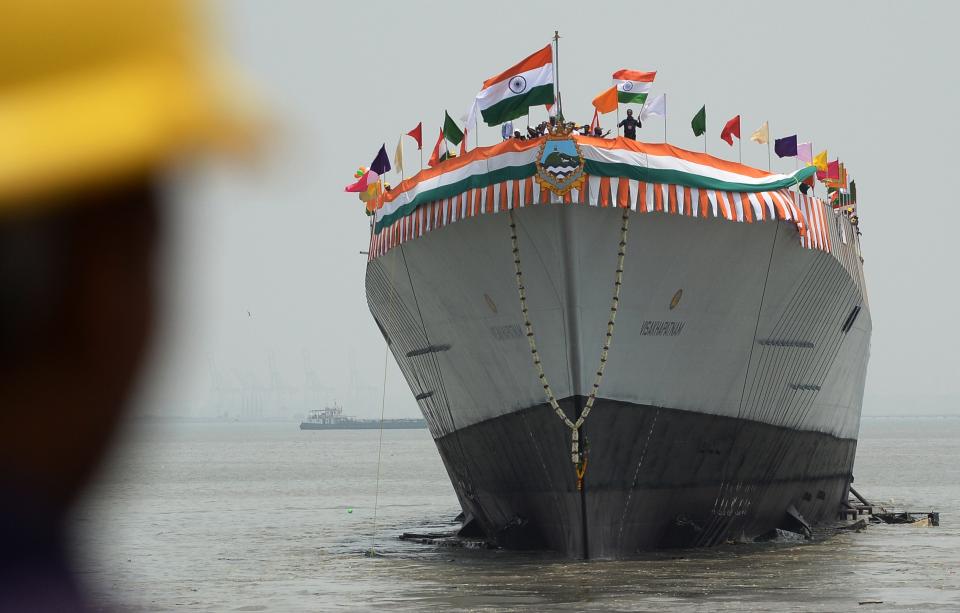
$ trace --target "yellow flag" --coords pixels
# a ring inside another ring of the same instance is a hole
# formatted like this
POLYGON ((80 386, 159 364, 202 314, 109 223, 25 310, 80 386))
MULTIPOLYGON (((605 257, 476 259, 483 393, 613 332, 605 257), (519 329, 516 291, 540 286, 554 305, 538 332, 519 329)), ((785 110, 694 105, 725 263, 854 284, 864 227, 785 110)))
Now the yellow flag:
POLYGON ((397 172, 403 173, 403 159, 402 140, 402 136, 398 141, 394 159, 394 166, 397 172))
POLYGON ((593 99, 592 104, 601 113, 609 113, 618 109, 618 101, 617 86, 610 87, 593 99))
POLYGON ((358 194, 361 201, 366 202, 370 202, 375 201, 377 197, 381 194, 380 184, 379 181, 369 185, 369 187, 364 191, 358 194))
POLYGON ((827 158, 828 154, 826 149, 816 155, 813 159, 811 165, 815 166, 818 170, 823 171, 827 171, 827 158))
POLYGON ((753 132, 750 137, 750 140, 759 144, 767 144, 769 140, 769 129, 768 122, 764 121, 760 128, 753 132))

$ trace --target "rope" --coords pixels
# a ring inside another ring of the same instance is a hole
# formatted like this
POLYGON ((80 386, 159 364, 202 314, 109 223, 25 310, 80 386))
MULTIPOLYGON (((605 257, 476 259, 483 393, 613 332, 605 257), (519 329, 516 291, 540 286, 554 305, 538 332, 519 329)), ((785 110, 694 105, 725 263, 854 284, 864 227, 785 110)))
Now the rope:
POLYGON ((381 406, 381 412, 379 426, 379 434, 377 464, 375 494, 373 522, 373 530, 371 550, 371 554, 376 554, 375 546, 377 533, 377 526, 378 504, 381 465, 383 434, 383 429, 385 410, 385 406, 386 384, 388 368, 389 348, 389 343, 385 349, 382 391, 381 406))
POLYGON ((556 414, 571 431, 571 460, 575 466, 578 490, 582 489, 582 483, 586 468, 586 454, 580 454, 579 431, 592 409, 603 378, 609 350, 612 340, 619 303, 629 220, 628 214, 629 210, 625 208, 623 212, 614 287, 609 320, 598 367, 592 388, 582 412, 576 421, 572 421, 565 413, 557 401, 543 369, 541 357, 537 349, 533 327, 529 317, 522 271, 519 246, 513 209, 508 210, 509 217, 517 286, 527 339, 529 344, 534 365, 548 401, 556 414))
MULTIPOLYGON (((374 507, 373 522, 373 530, 371 548, 369 553, 373 556, 377 555, 375 547, 377 532, 378 506, 382 453, 383 428, 385 413, 385 407, 386 387, 390 349, 390 341, 386 341, 385 350, 382 385, 381 408, 379 427, 379 433, 374 507)), ((392 275, 387 274, 388 281, 385 285, 387 286, 388 296, 387 307, 386 312, 388 321, 387 322, 386 330, 390 330, 390 321, 391 309, 395 310, 393 296, 394 290, 391 284, 392 275)))

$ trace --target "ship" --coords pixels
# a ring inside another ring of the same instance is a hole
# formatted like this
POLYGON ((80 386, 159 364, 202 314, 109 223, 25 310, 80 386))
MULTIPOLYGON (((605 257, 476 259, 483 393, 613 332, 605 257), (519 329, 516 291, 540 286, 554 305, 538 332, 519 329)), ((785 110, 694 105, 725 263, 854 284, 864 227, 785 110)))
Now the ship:
POLYGON ((342 407, 336 404, 324 408, 309 411, 306 419, 300 423, 300 430, 345 430, 368 429, 422 429, 427 427, 425 419, 413 418, 385 419, 381 420, 357 418, 343 415, 342 407))
POLYGON ((659 548, 700 547, 765 538, 779 529, 808 533, 813 526, 837 520, 851 484, 872 329, 856 215, 799 189, 817 170, 811 165, 783 175, 667 144, 581 135, 561 115, 558 119, 543 136, 477 147, 409 177, 383 195, 372 218, 365 286, 369 309, 424 416, 463 512, 463 530, 506 549, 548 549, 570 558, 621 559, 659 548))

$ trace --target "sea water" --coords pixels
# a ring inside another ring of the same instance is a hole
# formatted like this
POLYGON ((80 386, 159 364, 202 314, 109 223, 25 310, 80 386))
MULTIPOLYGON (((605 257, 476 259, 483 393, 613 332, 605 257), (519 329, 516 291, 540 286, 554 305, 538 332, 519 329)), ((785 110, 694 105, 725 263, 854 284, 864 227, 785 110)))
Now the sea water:
POLYGON ((136 423, 73 518, 78 569, 94 603, 125 610, 310 611, 333 609, 458 610, 764 610, 773 611, 960 610, 960 418, 948 418, 876 418, 863 420, 855 468, 856 487, 871 500, 916 510, 940 510, 941 527, 871 525, 863 532, 842 533, 822 541, 727 545, 713 549, 660 551, 632 561, 569 561, 552 555, 419 544, 397 539, 402 532, 450 531, 460 510, 438 454, 427 430, 384 431, 377 489, 379 431, 299 431, 297 423, 136 423))

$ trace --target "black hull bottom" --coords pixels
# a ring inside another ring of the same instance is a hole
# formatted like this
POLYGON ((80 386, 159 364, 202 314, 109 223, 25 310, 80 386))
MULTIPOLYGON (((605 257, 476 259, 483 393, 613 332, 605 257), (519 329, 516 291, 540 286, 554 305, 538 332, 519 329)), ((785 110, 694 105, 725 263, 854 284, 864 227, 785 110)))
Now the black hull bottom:
MULTIPOLYGON (((751 539, 791 523, 797 512, 811 525, 836 518, 850 482, 857 441, 819 433, 772 426, 753 421, 599 399, 581 431, 587 442, 589 457, 582 490, 577 490, 577 480, 570 456, 570 433, 546 403, 464 428, 436 441, 467 518, 490 540, 505 548, 550 549, 575 558, 625 558, 655 548, 712 546, 732 539, 751 539)), ((576 415, 583 398, 568 398, 560 403, 569 415, 576 415)))

